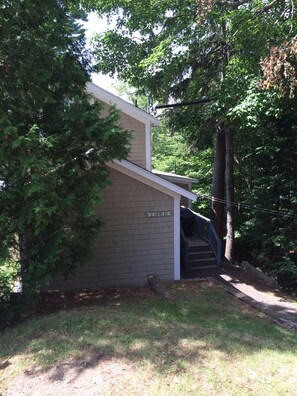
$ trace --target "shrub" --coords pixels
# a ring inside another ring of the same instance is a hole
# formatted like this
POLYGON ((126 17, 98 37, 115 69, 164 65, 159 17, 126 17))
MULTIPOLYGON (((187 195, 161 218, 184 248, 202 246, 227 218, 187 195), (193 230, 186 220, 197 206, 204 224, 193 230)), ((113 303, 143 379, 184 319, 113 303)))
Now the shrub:
POLYGON ((13 308, 11 302, 11 293, 19 275, 19 266, 17 262, 7 259, 0 259, 0 325, 10 320, 13 316, 13 308))
POLYGON ((297 263, 291 258, 287 256, 286 256, 282 258, 282 260, 273 264, 273 274, 277 279, 278 282, 280 286, 286 290, 294 293, 295 295, 297 292, 297 263))

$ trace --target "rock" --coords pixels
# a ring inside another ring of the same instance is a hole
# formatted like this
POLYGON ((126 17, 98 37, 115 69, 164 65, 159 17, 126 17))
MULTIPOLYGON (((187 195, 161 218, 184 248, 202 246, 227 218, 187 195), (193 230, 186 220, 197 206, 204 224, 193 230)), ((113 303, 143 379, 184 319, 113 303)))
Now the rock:
POLYGON ((248 262, 246 261, 242 261, 241 264, 241 268, 246 271, 251 273, 272 287, 277 287, 277 281, 274 279, 270 277, 254 267, 248 262))

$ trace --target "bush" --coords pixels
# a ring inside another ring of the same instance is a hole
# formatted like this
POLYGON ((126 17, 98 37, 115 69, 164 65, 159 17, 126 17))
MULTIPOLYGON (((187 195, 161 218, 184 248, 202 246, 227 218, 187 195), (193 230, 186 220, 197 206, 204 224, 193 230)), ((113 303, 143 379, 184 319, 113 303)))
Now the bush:
POLYGON ((279 285, 286 290, 295 294, 297 293, 297 264, 294 260, 289 257, 285 256, 282 260, 273 264, 273 274, 277 279, 279 285))
POLYGON ((13 308, 11 302, 11 293, 19 275, 19 266, 17 262, 10 260, 6 259, 2 259, 0 262, 0 325, 10 320, 13 316, 13 308))

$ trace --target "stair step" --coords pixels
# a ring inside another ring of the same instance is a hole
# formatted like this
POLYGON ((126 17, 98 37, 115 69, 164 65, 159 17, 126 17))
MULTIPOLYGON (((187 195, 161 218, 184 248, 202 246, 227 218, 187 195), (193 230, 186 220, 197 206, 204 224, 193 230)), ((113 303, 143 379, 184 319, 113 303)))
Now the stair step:
POLYGON ((213 269, 219 267, 215 264, 204 264, 206 265, 192 266, 188 268, 189 271, 193 270, 206 269, 213 269))
POLYGON ((204 267, 205 269, 205 266, 211 266, 216 267, 217 265, 217 263, 215 257, 210 257, 212 258, 202 258, 190 259, 188 264, 188 268, 191 269, 196 269, 204 267))
POLYGON ((206 245, 198 246, 189 246, 189 252, 200 252, 200 251, 202 252, 210 250, 210 247, 207 243, 206 245))
POLYGON ((185 264, 188 270, 194 270, 212 268, 216 268, 218 267, 216 258, 214 253, 209 243, 204 239, 200 237, 194 235, 191 237, 187 237, 188 251, 188 262, 189 263, 185 264))
POLYGON ((197 258, 191 259, 190 258, 189 263, 193 263, 208 262, 216 262, 216 258, 213 256, 209 258, 197 258))
POLYGON ((207 250, 203 251, 190 251, 189 254, 189 260, 195 259, 198 258, 204 259, 205 258, 213 258, 214 256, 214 254, 212 250, 207 250))

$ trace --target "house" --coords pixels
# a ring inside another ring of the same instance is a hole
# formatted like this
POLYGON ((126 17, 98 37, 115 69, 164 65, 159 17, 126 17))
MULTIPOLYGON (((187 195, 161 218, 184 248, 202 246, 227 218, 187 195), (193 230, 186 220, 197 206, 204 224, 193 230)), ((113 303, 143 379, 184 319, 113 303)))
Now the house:
POLYGON ((110 106, 116 105, 120 112, 120 124, 126 129, 133 131, 133 138, 131 144, 131 151, 128 160, 109 162, 111 184, 103 190, 101 202, 96 209, 96 213, 104 223, 94 244, 94 259, 86 265, 77 269, 76 273, 66 280, 61 277, 55 279, 52 283, 50 288, 64 290, 88 288, 95 289, 110 286, 118 286, 145 283, 148 274, 156 273, 164 280, 180 280, 180 207, 182 203, 188 206, 197 198, 191 190, 192 179, 160 172, 152 172, 151 155, 151 128, 159 125, 159 121, 151 115, 90 82, 87 88, 94 99, 103 103, 103 114, 109 110, 110 106))

